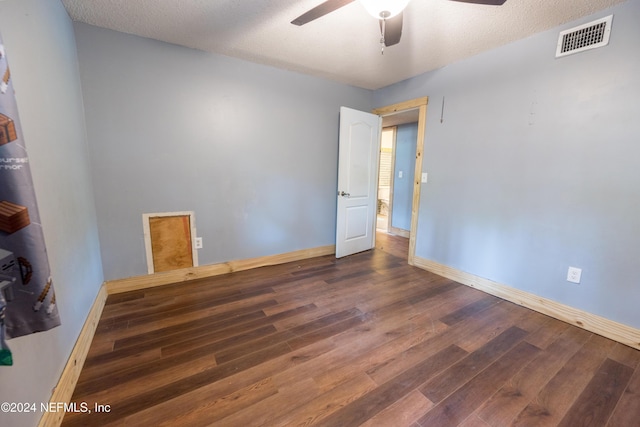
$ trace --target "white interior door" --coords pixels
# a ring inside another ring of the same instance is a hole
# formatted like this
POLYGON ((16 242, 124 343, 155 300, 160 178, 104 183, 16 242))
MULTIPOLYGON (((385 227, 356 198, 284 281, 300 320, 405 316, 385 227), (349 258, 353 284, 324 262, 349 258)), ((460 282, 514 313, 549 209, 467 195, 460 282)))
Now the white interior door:
POLYGON ((340 114, 339 155, 337 209, 336 252, 338 258, 373 248, 375 244, 375 232, 377 205, 378 166, 381 124, 381 118, 376 115, 344 107, 340 107, 340 114))

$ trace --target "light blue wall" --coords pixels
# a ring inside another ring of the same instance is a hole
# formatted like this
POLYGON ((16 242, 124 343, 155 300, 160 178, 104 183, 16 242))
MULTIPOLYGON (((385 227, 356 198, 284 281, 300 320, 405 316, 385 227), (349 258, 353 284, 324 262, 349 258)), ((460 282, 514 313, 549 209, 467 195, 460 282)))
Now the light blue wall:
POLYGON ((204 248, 198 253, 201 265, 282 253, 335 243, 338 118, 341 105, 363 110, 371 110, 373 92, 299 74, 86 25, 75 24, 95 190, 104 270, 107 280, 147 274, 142 224, 142 213, 195 211, 198 234, 203 238, 204 248))
POLYGON ((422 186, 416 255, 635 327, 640 327, 638 259, 640 252, 640 49, 640 0, 630 0, 620 6, 377 91, 374 98, 377 106, 428 95, 429 101, 423 170, 429 173, 429 183, 422 186), (614 13, 610 44, 606 47, 556 59, 554 55, 559 31, 614 13), (583 268, 582 283, 577 285, 565 281, 569 265, 583 268), (440 107, 445 97, 444 121, 440 124, 440 107))
POLYGON ((62 325, 49 331, 8 340, 14 356, 14 367, 0 367, 0 402, 36 402, 39 412, 23 414, 0 413, 0 425, 4 427, 36 426, 40 417, 39 404, 50 400, 52 388, 56 385, 103 280, 93 193, 91 183, 76 47, 72 24, 60 2, 48 0, 0 0, 0 27, 10 65, 22 127, 28 153, 56 294, 62 325))
POLYGON ((398 228, 405 230, 410 230, 411 226, 411 217, 413 194, 413 181, 415 173, 415 163, 417 132, 417 123, 405 124, 397 126, 396 137, 393 192, 392 226, 398 228), (403 177, 399 178, 399 171, 403 171, 403 177))

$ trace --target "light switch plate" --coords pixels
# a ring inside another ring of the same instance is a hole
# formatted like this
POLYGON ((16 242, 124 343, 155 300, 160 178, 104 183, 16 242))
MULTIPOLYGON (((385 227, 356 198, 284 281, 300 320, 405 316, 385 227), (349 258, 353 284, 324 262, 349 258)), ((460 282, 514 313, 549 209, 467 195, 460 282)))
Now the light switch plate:
POLYGON ((403 171, 399 171, 398 173, 398 177, 401 178, 403 178, 403 171))
POLYGON ((422 173, 421 180, 422 183, 427 183, 428 179, 428 174, 426 173, 422 173))

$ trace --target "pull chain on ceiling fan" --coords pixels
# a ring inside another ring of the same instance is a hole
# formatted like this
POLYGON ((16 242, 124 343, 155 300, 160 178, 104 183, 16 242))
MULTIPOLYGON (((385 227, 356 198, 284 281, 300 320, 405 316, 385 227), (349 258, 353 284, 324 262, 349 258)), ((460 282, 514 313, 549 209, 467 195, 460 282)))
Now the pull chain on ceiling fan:
POLYGON ((399 42, 402 29, 402 12, 406 7, 410 0, 359 0, 369 14, 380 21, 381 39, 380 38, 381 50, 381 54, 384 54, 384 50, 385 46, 390 46, 399 42), (394 23, 390 23, 389 40, 387 40, 387 20, 399 16, 394 23))
POLYGON ((386 29, 386 18, 383 18, 380 23, 381 27, 381 37, 380 41, 381 47, 381 52, 382 56, 384 54, 385 40, 384 34, 386 29))

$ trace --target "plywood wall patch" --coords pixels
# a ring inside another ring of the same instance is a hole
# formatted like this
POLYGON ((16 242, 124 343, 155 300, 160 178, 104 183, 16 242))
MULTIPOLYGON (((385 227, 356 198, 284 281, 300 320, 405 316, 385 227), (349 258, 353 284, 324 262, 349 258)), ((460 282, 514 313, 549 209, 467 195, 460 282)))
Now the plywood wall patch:
POLYGON ((143 226, 148 274, 189 268, 198 266, 197 250, 194 245, 196 233, 194 212, 188 211, 184 212, 171 212, 143 214, 143 226))

